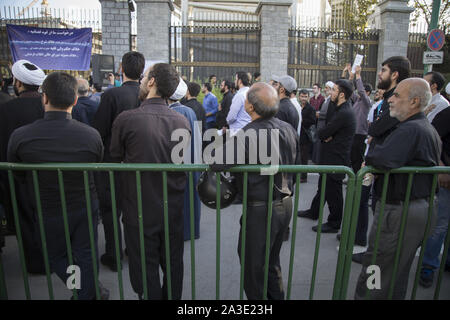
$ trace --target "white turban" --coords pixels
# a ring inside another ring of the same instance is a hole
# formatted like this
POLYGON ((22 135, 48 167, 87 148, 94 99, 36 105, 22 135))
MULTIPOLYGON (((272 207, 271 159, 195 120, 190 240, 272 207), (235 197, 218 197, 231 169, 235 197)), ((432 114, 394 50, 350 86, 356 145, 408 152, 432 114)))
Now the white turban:
POLYGON ((331 81, 327 81, 329 82, 326 82, 325 86, 327 86, 332 89, 333 88, 335 84, 331 81))
POLYGON ((41 86, 46 76, 42 69, 37 66, 29 61, 25 60, 17 60, 12 67, 12 73, 15 78, 25 84, 32 85, 41 86))
POLYGON ((186 84, 180 76, 180 81, 176 90, 172 95, 170 98, 171 100, 176 101, 180 100, 182 98, 186 95, 187 91, 187 86, 186 84))

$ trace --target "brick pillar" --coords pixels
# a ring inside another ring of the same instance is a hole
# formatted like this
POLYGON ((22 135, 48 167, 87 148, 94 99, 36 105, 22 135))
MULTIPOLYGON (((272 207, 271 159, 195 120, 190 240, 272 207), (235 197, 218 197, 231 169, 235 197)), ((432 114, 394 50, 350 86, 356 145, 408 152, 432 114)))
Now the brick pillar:
POLYGON ((171 13, 174 9, 173 4, 171 0, 135 0, 137 5, 137 50, 144 54, 146 60, 169 62, 169 29, 171 21, 171 13))
POLYGON ((131 21, 130 13, 128 7, 127 0, 99 0, 102 8, 102 54, 114 55, 115 69, 117 71, 122 57, 126 52, 130 51, 131 45, 130 41, 131 21))
POLYGON ((259 4, 256 12, 260 16, 261 30, 260 55, 260 70, 263 81, 269 81, 272 75, 287 75, 288 53, 288 33, 290 25, 289 9, 292 4, 292 0, 262 0, 259 4))
POLYGON ((370 20, 372 28, 380 29, 379 43, 378 48, 378 71, 381 67, 381 63, 388 58, 392 56, 407 56, 407 51, 409 34, 408 31, 410 19, 410 13, 414 11, 414 9, 407 6, 407 1, 403 0, 386 0, 379 3, 375 11, 370 20))

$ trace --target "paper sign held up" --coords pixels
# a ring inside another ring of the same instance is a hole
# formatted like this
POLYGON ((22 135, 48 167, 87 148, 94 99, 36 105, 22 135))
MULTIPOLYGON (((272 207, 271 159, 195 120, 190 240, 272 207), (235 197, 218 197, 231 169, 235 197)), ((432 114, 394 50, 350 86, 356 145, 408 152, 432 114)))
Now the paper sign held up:
POLYGON ((355 71, 356 67, 356 66, 360 66, 364 57, 365 56, 357 54, 354 61, 351 72, 354 74, 355 74, 356 70, 355 71))

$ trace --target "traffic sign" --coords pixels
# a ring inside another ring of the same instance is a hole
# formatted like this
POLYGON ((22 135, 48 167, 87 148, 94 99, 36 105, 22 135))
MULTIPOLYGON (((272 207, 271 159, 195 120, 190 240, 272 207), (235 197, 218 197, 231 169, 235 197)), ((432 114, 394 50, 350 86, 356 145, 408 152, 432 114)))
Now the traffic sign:
POLYGON ((434 29, 429 32, 427 39, 427 44, 430 49, 434 51, 438 51, 443 47, 445 40, 445 35, 443 31, 439 29, 434 29))
POLYGON ((428 52, 424 52, 423 60, 423 64, 425 65, 428 64, 442 64, 443 62, 443 51, 437 51, 439 52, 431 51, 426 51, 428 52))

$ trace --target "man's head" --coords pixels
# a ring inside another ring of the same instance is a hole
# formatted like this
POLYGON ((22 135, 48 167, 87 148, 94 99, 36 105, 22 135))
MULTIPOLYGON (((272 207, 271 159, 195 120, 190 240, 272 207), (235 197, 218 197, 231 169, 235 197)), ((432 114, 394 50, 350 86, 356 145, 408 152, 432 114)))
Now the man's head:
POLYGON ((309 97, 309 92, 305 89, 303 89, 299 91, 299 98, 301 106, 303 107, 308 103, 309 97))
POLYGON ((273 117, 278 111, 279 105, 279 101, 277 93, 274 88, 269 85, 265 83, 259 82, 251 86, 247 93, 245 104, 245 109, 247 113, 251 116, 253 120, 259 118, 267 119, 273 117))
POLYGON ((400 121, 404 121, 414 115, 425 110, 431 99, 432 94, 428 82, 420 78, 410 78, 402 81, 398 84, 393 94, 388 100, 390 107, 390 116, 396 118, 400 121))
POLYGON ((236 73, 235 78, 235 85, 237 91, 243 87, 245 87, 249 86, 250 83, 247 72, 240 71, 236 73))
POLYGON ((332 88, 331 93, 331 98, 330 96, 331 101, 335 103, 339 106, 350 98, 352 94, 354 89, 353 86, 350 81, 343 79, 339 79, 334 82, 333 90, 332 88))
POLYGON ((102 92, 102 84, 100 83, 94 83, 93 86, 93 90, 94 88, 95 92, 102 92))
POLYGON ((367 83, 365 85, 364 83, 364 88, 367 96, 371 96, 370 95, 372 91, 372 87, 371 84, 367 83))
POLYGON ((227 80, 223 80, 220 87, 220 91, 221 93, 225 93, 231 90, 232 84, 231 82, 227 80))
POLYGON ((211 92, 212 88, 211 84, 209 83, 204 83, 202 87, 202 93, 206 94, 205 95, 211 92))
POLYGON ((124 54, 122 58, 122 69, 124 74, 128 79, 135 80, 139 80, 144 70, 145 64, 145 59, 142 53, 133 51, 124 54))
POLYGON ((433 94, 439 93, 442 89, 445 83, 445 78, 440 72, 432 71, 425 74, 424 79, 429 83, 431 90, 433 94))
POLYGON ((321 85, 319 83, 315 83, 312 88, 314 96, 315 95, 319 95, 321 92, 321 85))
POLYGON ((401 81, 405 79, 410 77, 411 71, 411 66, 410 62, 406 57, 400 56, 395 56, 389 58, 382 63, 382 68, 378 74, 378 78, 379 82, 377 88, 385 90, 389 90, 393 88, 401 81))
POLYGON ((151 98, 157 98, 168 99, 176 90, 179 83, 180 78, 177 71, 172 65, 165 63, 157 63, 151 67, 147 70, 141 83, 139 97, 140 100, 143 100, 151 98))
POLYGON ((196 98, 200 92, 201 88, 200 85, 194 82, 190 82, 187 84, 188 90, 187 94, 192 98, 196 98))
POLYGON ((253 74, 254 82, 258 82, 261 81, 261 74, 260 72, 256 72, 253 74))
POLYGON ((88 96, 89 90, 89 84, 87 80, 83 79, 77 79, 78 87, 77 93, 78 97, 83 97, 88 96))
POLYGON ((66 73, 60 72, 53 72, 47 76, 45 80, 42 85, 43 96, 42 99, 43 104, 46 110, 50 108, 59 109, 63 111, 71 112, 71 108, 76 104, 77 100, 77 88, 78 84, 76 79, 72 76, 66 73))
POLYGON ((209 83, 213 86, 216 84, 217 80, 217 79, 216 75, 213 74, 209 76, 209 83))
POLYGON ((327 81, 325 85, 324 92, 325 90, 325 95, 328 97, 331 93, 332 88, 334 87, 334 83, 331 81, 327 81))
POLYGON ((14 63, 12 67, 13 81, 14 90, 17 96, 24 91, 37 91, 42 84, 46 76, 42 69, 41 69, 36 65, 26 60, 19 60, 14 63))
POLYGON ((280 77, 276 76, 272 76, 272 80, 270 81, 270 85, 275 88, 278 94, 280 99, 287 98, 285 97, 289 98, 292 91, 297 89, 297 84, 294 78, 290 77, 292 76, 285 75, 280 77))
POLYGON ((377 102, 382 99, 384 94, 385 90, 381 89, 377 89, 374 95, 374 101, 377 102))

